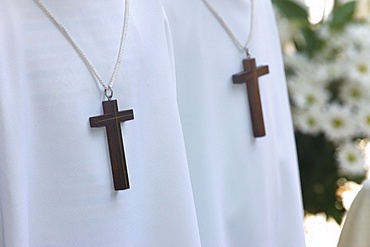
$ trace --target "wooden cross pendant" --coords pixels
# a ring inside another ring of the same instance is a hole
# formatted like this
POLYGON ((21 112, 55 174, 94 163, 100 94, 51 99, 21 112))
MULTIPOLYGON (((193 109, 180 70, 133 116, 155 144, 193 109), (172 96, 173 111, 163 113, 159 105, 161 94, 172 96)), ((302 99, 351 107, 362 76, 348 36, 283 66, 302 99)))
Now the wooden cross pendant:
POLYGON ((258 77, 262 76, 269 73, 269 69, 268 66, 262 66, 256 67, 256 63, 254 58, 248 58, 243 60, 244 71, 237 74, 233 75, 233 83, 237 84, 246 83, 250 109, 252 123, 253 129, 254 137, 262 137, 266 135, 265 130, 262 108, 259 89, 258 77))
POLYGON ((109 150, 112 170, 114 186, 115 190, 124 190, 130 188, 128 175, 125 157, 120 123, 126 121, 134 119, 133 109, 122 111, 118 111, 117 100, 110 101, 103 101, 103 105, 104 115, 90 117, 90 127, 101 127, 105 126, 108 140, 109 150))

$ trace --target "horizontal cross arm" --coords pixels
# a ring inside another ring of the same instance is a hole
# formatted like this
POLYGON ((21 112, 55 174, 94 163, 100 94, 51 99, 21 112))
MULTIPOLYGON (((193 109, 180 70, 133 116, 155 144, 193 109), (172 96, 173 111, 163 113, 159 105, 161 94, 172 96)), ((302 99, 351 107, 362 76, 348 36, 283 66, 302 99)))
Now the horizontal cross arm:
MULTIPOLYGON (((237 74, 233 75, 232 79, 233 81, 233 83, 238 84, 244 83, 252 79, 253 79, 253 75, 251 71, 243 71, 237 74)), ((257 77, 259 77, 265 75, 269 73, 269 69, 268 66, 261 66, 257 67, 257 77)))
POLYGON ((257 76, 259 77, 265 75, 269 73, 269 67, 267 66, 261 66, 257 67, 257 76))
POLYGON ((244 83, 249 80, 252 76, 252 73, 249 71, 243 71, 237 74, 234 74, 232 78, 234 84, 239 84, 244 83))
POLYGON ((90 120, 90 126, 93 127, 100 127, 114 124, 117 122, 122 122, 134 119, 134 114, 132 109, 128 110, 127 110, 115 113, 101 115, 101 116, 90 117, 89 122, 90 120))

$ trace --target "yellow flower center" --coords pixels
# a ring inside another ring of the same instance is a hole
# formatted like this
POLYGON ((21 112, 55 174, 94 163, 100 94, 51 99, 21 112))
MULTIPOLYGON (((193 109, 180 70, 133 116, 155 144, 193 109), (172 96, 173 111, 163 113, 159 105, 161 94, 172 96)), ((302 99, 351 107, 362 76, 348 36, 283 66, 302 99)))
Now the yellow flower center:
POLYGON ((340 118, 333 118, 331 122, 333 127, 336 128, 342 128, 344 125, 344 121, 340 118))
POLYGON ((363 74, 367 73, 368 71, 367 65, 365 64, 358 64, 358 66, 357 67, 359 72, 363 74))
POLYGON ((311 95, 307 95, 306 98, 306 102, 310 105, 311 105, 316 102, 316 100, 315 96, 311 95))
POLYGON ((351 96, 356 99, 360 99, 361 97, 361 91, 357 88, 352 88, 351 92, 351 96))
POLYGON ((353 163, 357 160, 356 156, 352 153, 349 153, 347 156, 347 160, 349 163, 353 163))
POLYGON ((307 121, 308 126, 311 127, 315 127, 317 124, 317 122, 315 118, 308 118, 307 121))

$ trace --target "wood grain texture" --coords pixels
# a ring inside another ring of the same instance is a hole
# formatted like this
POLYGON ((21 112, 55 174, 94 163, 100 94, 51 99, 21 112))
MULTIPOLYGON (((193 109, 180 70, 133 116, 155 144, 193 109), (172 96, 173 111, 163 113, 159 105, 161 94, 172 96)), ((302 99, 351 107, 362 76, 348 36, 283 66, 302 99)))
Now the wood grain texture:
POLYGON ((113 100, 111 101, 104 101, 103 104, 104 115, 90 117, 90 127, 106 127, 106 131, 107 135, 112 171, 114 186, 115 190, 124 190, 130 188, 126 160, 125 156, 123 140, 121 130, 121 122, 123 122, 134 119, 133 109, 122 111, 118 111, 117 100, 113 100))
POLYGON ((249 58, 243 60, 244 71, 237 74, 233 75, 233 83, 237 84, 246 83, 247 87, 247 91, 250 109, 250 111, 254 137, 262 137, 266 135, 265 127, 262 109, 259 86, 258 78, 269 73, 269 69, 268 66, 261 66, 257 67, 256 62, 254 58, 249 58))

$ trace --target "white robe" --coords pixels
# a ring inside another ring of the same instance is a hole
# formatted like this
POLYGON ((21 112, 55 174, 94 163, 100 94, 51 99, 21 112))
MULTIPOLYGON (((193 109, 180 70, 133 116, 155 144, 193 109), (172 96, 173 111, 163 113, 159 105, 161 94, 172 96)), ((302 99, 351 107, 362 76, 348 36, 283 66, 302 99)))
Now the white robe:
MULTIPOLYGON (((134 109, 135 119, 121 124, 130 179, 131 189, 114 192, 105 128, 89 128, 89 117, 103 114, 101 102, 104 98, 102 90, 69 42, 32 0, 1 0, 0 5, 0 246, 12 247, 49 246, 199 246, 199 236, 183 138, 177 106, 176 88, 171 40, 161 4, 158 0, 139 0, 131 1, 130 15, 127 40, 122 63, 114 90, 114 96, 118 101, 120 110, 134 109)), ((109 81, 117 56, 123 20, 123 1, 112 1, 69 0, 61 1, 43 0, 45 4, 65 26, 90 59, 104 80, 109 81)))
POLYGON ((370 237, 369 233, 370 219, 370 212, 369 208, 370 202, 370 180, 366 180, 364 183, 362 188, 357 195, 354 200, 347 214, 345 221, 344 221, 338 244, 338 247, 370 247, 370 237))
MULTIPOLYGON (((270 0, 255 0, 255 10, 252 39, 250 52, 256 59, 257 65, 268 65, 270 70, 269 74, 259 78, 263 112, 267 136, 257 139, 253 137, 247 94, 246 84, 232 84, 231 76, 242 71, 242 59, 246 58, 245 53, 237 49, 234 43, 201 0, 163 0, 173 37, 177 78, 179 107, 182 121, 202 244, 204 246, 226 246, 295 247, 304 246, 303 212, 294 137, 279 40, 270 0)), ((250 12, 250 0, 209 0, 242 42, 246 41, 249 34, 250 12)))

